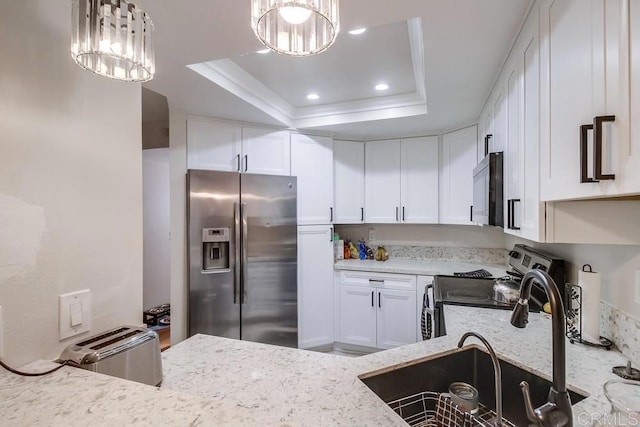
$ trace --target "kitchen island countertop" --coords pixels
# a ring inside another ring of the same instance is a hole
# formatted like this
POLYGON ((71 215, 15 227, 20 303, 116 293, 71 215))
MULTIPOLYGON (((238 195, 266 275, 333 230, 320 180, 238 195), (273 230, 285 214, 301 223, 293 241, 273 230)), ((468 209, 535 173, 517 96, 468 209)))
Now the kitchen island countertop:
MULTIPOLYGON (((485 335, 498 354, 548 377, 551 371, 551 322, 546 314, 532 314, 527 329, 516 329, 508 323, 510 312, 468 307, 446 306, 447 336, 355 358, 201 335, 196 335, 163 353, 164 380, 160 389, 68 367, 44 378, 24 378, 0 371, 0 425, 70 425, 103 424, 138 425, 243 425, 286 426, 363 425, 398 426, 406 424, 358 379, 358 375, 452 349, 464 332, 472 330, 485 335)), ((604 382, 615 377, 611 372, 611 366, 625 364, 621 353, 567 343, 567 383, 592 395, 574 406, 574 425, 591 425, 591 421, 610 409, 601 389, 604 382)))

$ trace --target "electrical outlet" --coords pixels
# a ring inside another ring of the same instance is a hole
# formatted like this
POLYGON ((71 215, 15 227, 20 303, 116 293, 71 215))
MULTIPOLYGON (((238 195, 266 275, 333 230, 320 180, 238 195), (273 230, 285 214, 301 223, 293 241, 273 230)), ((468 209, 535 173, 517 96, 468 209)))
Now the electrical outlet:
POLYGON ((369 228, 368 233, 368 241, 371 242, 375 241, 376 239, 375 233, 375 229, 373 228, 369 228))
POLYGON ((3 323, 2 312, 2 308, 0 305, 0 359, 2 359, 4 357, 3 352, 3 323))
POLYGON ((635 299, 634 299, 636 304, 640 304, 640 268, 635 269, 635 299))

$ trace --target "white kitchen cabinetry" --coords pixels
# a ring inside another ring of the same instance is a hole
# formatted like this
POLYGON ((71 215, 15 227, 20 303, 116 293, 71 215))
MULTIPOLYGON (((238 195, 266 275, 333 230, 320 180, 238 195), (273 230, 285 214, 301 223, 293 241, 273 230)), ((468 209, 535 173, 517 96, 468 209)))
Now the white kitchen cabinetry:
POLYGON ((352 141, 341 141, 335 140, 333 146, 333 170, 334 174, 333 179, 334 201, 334 223, 339 224, 344 224, 363 223, 364 219, 365 157, 365 149, 364 142, 352 141))
POLYGON ((442 167, 440 173, 440 224, 471 224, 471 209, 473 198, 473 169, 477 163, 476 147, 477 143, 477 126, 473 126, 445 134, 442 143, 442 167))
POLYGON ((333 142, 330 137, 312 136, 293 133, 291 137, 291 174, 297 177, 298 194, 297 201, 298 225, 329 224, 333 221, 333 142))
POLYGON ((540 76, 539 72, 540 56, 538 33, 538 8, 534 5, 520 33, 505 67, 503 75, 506 81, 506 134, 504 175, 505 209, 505 232, 536 241, 545 241, 544 203, 540 202, 539 185, 539 134, 540 76))
POLYGON ((240 125, 198 117, 188 117, 187 122, 187 169, 198 169, 224 171, 240 171, 242 145, 242 130, 240 125))
POLYGON ((328 226, 298 226, 298 304, 299 348, 312 348, 330 344, 334 342, 334 297, 333 274, 333 257, 332 228, 328 226))
POLYGON ((627 63, 635 55, 633 35, 638 31, 639 21, 630 20, 628 14, 636 12, 635 0, 543 0, 541 8, 541 144, 541 199, 546 200, 585 199, 624 195, 640 191, 639 171, 640 161, 638 138, 630 137, 629 101, 634 106, 634 100, 629 100, 629 90, 637 92, 637 87, 629 86, 630 79, 637 79, 639 68, 627 63), (599 124, 595 117, 615 116, 615 121, 599 124), (601 148, 596 149, 596 133, 602 136, 601 148), (598 176, 596 165, 600 167, 602 176, 598 176), (582 153, 581 146, 586 146, 586 152, 582 153), (581 128, 584 124, 594 128, 581 128), (615 179, 609 179, 608 175, 615 175, 615 179), (580 142, 584 134, 585 144, 580 142))
POLYGON ((272 175, 291 175, 290 156, 290 139, 289 132, 269 129, 243 127, 242 132, 242 148, 243 154, 242 158, 243 172, 272 175))
POLYGON ((365 144, 365 217, 367 223, 397 223, 400 219, 400 211, 401 159, 400 140, 371 141, 365 144))
POLYGON ((438 223, 438 213, 439 147, 438 136, 405 139, 401 139, 401 208, 400 217, 402 223, 438 223))
POLYGON ((422 137, 398 140, 366 142, 365 201, 365 217, 368 223, 438 223, 438 174, 439 146, 437 137, 422 137))
POLYGON ((339 290, 337 318, 337 341, 342 343, 381 348, 385 349, 416 342, 416 276, 382 273, 341 271, 339 275, 339 290))
POLYGON ((238 124, 189 115, 187 119, 187 168, 223 171, 233 171, 260 174, 277 175, 290 175, 290 153, 289 132, 285 131, 247 127, 243 127, 238 124))

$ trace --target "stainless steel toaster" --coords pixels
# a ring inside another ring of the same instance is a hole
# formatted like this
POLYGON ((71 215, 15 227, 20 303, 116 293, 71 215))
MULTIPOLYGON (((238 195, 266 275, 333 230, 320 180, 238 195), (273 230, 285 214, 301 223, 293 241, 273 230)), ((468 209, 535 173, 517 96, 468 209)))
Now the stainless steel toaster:
POLYGON ((158 335, 153 331, 145 328, 134 326, 120 326, 70 345, 63 351, 60 357, 61 361, 70 360, 78 364, 81 368, 104 374, 151 385, 159 385, 162 381, 162 369, 159 340, 158 335))

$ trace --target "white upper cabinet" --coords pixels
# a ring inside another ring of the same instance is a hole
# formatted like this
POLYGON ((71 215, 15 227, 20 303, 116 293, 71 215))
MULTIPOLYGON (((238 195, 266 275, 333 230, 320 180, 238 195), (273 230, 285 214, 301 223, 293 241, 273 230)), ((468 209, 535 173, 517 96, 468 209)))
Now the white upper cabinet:
POLYGON ((273 175, 291 175, 290 156, 290 148, 289 131, 243 127, 242 132, 242 171, 250 173, 273 175))
POLYGON ((437 137, 422 137, 399 140, 366 142, 365 195, 365 217, 367 223, 438 223, 438 178, 439 146, 437 137))
POLYGON ((471 209, 473 198, 473 169, 477 163, 477 126, 473 126, 453 132, 444 135, 442 143, 442 164, 440 176, 440 224, 471 224, 471 209))
POLYGON ((333 221, 333 141, 330 137, 312 136, 293 133, 291 137, 291 174, 297 177, 298 195, 297 200, 298 225, 329 224, 333 221))
POLYGON ((539 186, 539 102, 540 75, 539 71, 540 55, 538 32, 539 10, 535 5, 527 18, 510 56, 505 66, 503 75, 506 85, 505 109, 506 113, 506 134, 504 176, 505 208, 505 232, 536 241, 545 241, 544 210, 544 203, 540 203, 539 186))
POLYGON ((343 224, 364 223, 364 209, 365 203, 364 198, 365 178, 365 153, 364 142, 352 141, 341 141, 335 140, 333 147, 333 169, 334 175, 333 179, 334 193, 334 223, 343 224))
POLYGON ((438 196, 439 190, 438 185, 439 175, 438 171, 439 159, 439 144, 437 136, 405 139, 401 140, 401 221, 405 223, 438 223, 438 196))
POLYGON ((229 122, 219 121, 202 117, 191 116, 187 117, 187 169, 200 169, 274 175, 290 175, 290 154, 289 131, 245 127, 229 122))
POLYGON ((400 221, 401 151, 400 140, 371 141, 365 144, 365 218, 367 223, 396 223, 400 221))
POLYGON ((241 158, 241 141, 242 131, 240 126, 235 124, 197 117, 189 117, 187 121, 187 168, 224 171, 239 171, 241 158))
POLYGON ((543 200, 558 200, 581 199, 624 195, 640 191, 639 171, 640 161, 638 136, 630 137, 630 111, 637 116, 637 86, 628 84, 637 78, 639 67, 628 64, 629 58, 637 57, 639 20, 629 16, 638 13, 636 0, 542 0, 541 5, 541 134, 541 196, 543 200))

